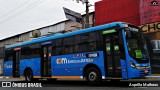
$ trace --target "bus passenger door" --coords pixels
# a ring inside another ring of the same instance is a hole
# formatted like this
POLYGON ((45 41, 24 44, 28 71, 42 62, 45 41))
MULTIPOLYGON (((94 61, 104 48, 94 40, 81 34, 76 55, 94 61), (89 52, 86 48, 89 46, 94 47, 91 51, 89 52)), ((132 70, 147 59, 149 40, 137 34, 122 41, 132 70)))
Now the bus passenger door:
POLYGON ((105 50, 104 49, 105 55, 104 53, 105 64, 105 68, 107 77, 112 78, 122 78, 121 64, 120 59, 120 54, 119 39, 119 35, 117 31, 116 33, 103 35, 104 48, 105 50))
POLYGON ((51 45, 46 45, 41 47, 43 48, 40 50, 42 50, 41 57, 41 76, 44 77, 51 77, 51 50, 52 52, 51 48, 52 49, 51 45))
POLYGON ((20 57, 21 51, 17 49, 17 51, 15 48, 13 55, 13 77, 19 77, 20 75, 20 57))

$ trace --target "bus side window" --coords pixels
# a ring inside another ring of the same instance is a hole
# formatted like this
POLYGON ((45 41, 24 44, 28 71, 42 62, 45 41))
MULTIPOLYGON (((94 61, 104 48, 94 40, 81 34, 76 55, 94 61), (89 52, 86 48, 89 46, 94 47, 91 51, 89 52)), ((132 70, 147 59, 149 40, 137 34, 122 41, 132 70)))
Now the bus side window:
POLYGON ((75 53, 79 52, 79 48, 80 40, 80 35, 76 35, 74 39, 75 41, 74 45, 75 53))
POLYGON ((89 39, 89 33, 85 33, 85 34, 80 35, 80 41, 79 48, 79 52, 85 52, 89 51, 87 47, 89 43, 88 41, 89 39))
POLYGON ((97 49, 97 42, 90 42, 88 46, 89 51, 93 51, 97 49))
POLYGON ((89 32, 89 37, 88 41, 89 43, 88 48, 89 50, 87 51, 94 51, 102 49, 100 47, 100 37, 99 32, 91 32, 90 34, 89 32))
POLYGON ((74 44, 75 44, 74 40, 74 36, 70 36, 70 37, 63 38, 63 54, 69 54, 74 53, 74 44))
POLYGON ((100 35, 98 31, 97 32, 93 32, 87 33, 80 35, 76 35, 75 38, 75 53, 82 52, 87 52, 96 51, 101 49, 101 48, 100 44, 101 46, 100 35))
POLYGON ((101 44, 99 32, 98 31, 96 32, 92 32, 79 35, 72 36, 63 38, 64 39, 59 39, 53 40, 52 49, 53 47, 52 55, 60 55, 60 51, 61 52, 62 52, 61 54, 70 54, 74 53, 87 52, 95 51, 100 50, 101 47, 100 46, 101 44), (57 43, 58 41, 60 45, 57 45, 57 43))
POLYGON ((5 53, 5 61, 9 61, 13 60, 13 51, 11 50, 6 50, 5 53))
POLYGON ((61 55, 62 53, 62 39, 55 39, 57 40, 53 40, 52 47, 52 55, 61 55))
POLYGON ((28 59, 29 58, 28 55, 30 48, 28 46, 24 46, 23 48, 22 46, 21 53, 21 59, 28 59))
POLYGON ((40 57, 40 45, 41 44, 37 43, 35 44, 34 44, 30 47, 32 52, 31 54, 32 58, 40 57))

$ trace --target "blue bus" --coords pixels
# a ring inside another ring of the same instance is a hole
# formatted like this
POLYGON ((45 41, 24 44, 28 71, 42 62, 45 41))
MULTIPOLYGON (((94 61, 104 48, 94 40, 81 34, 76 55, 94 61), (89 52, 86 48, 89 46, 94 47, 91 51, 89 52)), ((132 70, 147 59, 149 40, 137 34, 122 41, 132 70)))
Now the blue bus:
POLYGON ((25 78, 26 81, 31 81, 42 78, 46 78, 50 80, 63 79, 87 79, 88 84, 92 85, 99 84, 102 80, 106 79, 115 80, 120 80, 144 77, 151 74, 150 60, 145 39, 141 29, 133 25, 127 23, 121 22, 114 22, 107 24, 103 25, 89 28, 65 33, 59 33, 44 37, 37 38, 30 41, 20 43, 13 45, 7 46, 5 49, 5 56, 3 68, 4 76, 16 77, 25 78))

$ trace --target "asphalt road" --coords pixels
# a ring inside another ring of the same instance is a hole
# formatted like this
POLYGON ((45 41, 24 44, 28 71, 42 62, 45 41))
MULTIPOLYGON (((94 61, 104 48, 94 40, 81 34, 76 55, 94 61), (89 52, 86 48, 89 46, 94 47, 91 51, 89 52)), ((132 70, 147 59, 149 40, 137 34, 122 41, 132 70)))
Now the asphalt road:
MULTIPOLYGON (((42 84, 42 88, 29 88, 29 90, 153 90, 151 89, 156 90, 160 90, 160 78, 159 80, 155 78, 156 79, 149 79, 129 80, 117 82, 105 81, 104 81, 98 86, 92 86, 92 87, 87 85, 87 83, 83 80, 58 80, 55 82, 49 82, 45 80, 42 80, 37 82, 42 84), (144 84, 151 85, 151 84, 154 85, 158 85, 158 87, 156 86, 157 87, 149 86, 151 87, 142 86, 140 86, 144 84), (135 87, 133 85, 139 85, 135 87), (130 86, 131 85, 133 86, 130 86)), ((9 82, 11 81, 15 83, 27 83, 24 80, 20 79, 0 79, 0 90, 28 90, 28 88, 5 88, 3 87, 2 89, 1 85, 2 87, 2 82, 9 82)))

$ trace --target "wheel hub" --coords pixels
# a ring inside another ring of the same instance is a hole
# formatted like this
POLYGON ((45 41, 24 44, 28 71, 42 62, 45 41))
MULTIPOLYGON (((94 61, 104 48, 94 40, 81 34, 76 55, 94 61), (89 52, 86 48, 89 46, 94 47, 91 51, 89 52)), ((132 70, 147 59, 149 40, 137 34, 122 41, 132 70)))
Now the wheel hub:
POLYGON ((95 81, 97 77, 97 74, 95 72, 91 72, 89 75, 89 80, 91 81, 95 81))
POLYGON ((29 72, 27 75, 27 81, 30 81, 31 77, 31 74, 29 72))

